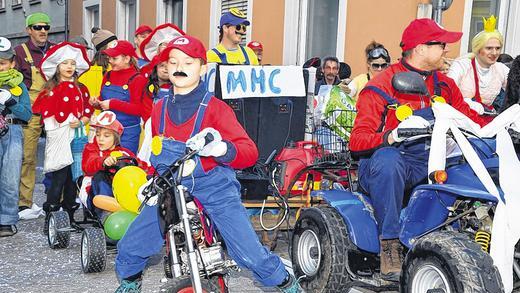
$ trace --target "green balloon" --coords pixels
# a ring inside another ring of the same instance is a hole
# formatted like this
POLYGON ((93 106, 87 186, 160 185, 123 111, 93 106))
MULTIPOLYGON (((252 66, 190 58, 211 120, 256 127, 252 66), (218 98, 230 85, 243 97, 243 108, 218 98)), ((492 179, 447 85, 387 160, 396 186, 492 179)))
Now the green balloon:
POLYGON ((115 212, 108 216, 104 223, 104 231, 108 237, 114 240, 119 240, 123 237, 127 230, 129 226, 137 216, 137 214, 129 211, 124 210, 115 212))

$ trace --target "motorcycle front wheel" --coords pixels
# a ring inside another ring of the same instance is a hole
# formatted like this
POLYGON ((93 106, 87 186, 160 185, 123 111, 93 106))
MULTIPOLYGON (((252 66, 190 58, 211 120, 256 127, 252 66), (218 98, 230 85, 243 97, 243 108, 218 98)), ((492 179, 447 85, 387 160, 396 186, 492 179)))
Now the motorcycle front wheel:
MULTIPOLYGON (((182 277, 169 280, 166 284, 162 286, 160 292, 173 293, 191 293, 196 292, 191 282, 191 278, 188 276, 182 276, 182 277)), ((202 291, 205 293, 223 293, 227 292, 227 288, 222 288, 219 283, 219 278, 211 278, 210 280, 206 279, 201 279, 202 287, 202 291)))

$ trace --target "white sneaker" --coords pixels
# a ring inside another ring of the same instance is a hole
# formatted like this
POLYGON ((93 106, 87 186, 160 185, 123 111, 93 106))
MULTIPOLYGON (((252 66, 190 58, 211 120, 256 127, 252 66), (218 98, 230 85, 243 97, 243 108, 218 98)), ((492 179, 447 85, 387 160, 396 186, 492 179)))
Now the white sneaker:
POLYGON ((32 207, 30 209, 26 209, 20 212, 19 211, 19 216, 20 220, 24 220, 35 219, 39 217, 40 216, 44 215, 44 212, 41 207, 39 207, 35 204, 33 203, 32 207))

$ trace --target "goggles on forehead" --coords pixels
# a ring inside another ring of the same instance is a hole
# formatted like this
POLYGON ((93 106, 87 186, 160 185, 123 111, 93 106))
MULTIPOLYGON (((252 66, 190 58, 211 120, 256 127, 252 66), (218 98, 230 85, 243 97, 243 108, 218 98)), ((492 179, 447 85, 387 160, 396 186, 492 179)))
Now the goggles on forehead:
POLYGON ((368 53, 368 59, 377 59, 382 57, 385 59, 390 59, 388 51, 384 48, 380 47, 377 47, 373 49, 368 53))

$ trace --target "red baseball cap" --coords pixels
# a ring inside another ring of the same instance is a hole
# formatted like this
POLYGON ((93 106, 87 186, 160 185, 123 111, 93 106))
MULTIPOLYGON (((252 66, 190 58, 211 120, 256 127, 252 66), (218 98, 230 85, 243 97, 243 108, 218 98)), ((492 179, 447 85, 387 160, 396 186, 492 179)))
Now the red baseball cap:
POLYGON ((406 28, 403 33, 400 45, 403 51, 406 51, 414 48, 418 45, 433 41, 447 43, 454 43, 461 39, 462 33, 460 32, 451 32, 446 30, 431 19, 428 18, 414 19, 406 28))
POLYGON ((124 130, 124 128, 122 124, 118 121, 115 113, 111 111, 103 111, 96 117, 95 121, 91 121, 91 126, 97 128, 103 128, 115 131, 117 133, 121 136, 124 130))
POLYGON ((256 41, 252 41, 248 43, 247 46, 253 50, 263 50, 263 46, 260 42, 256 41))
POLYGON ((125 40, 117 40, 110 44, 109 48, 103 51, 103 53, 104 53, 110 57, 116 57, 120 55, 124 55, 131 56, 137 58, 137 55, 136 55, 134 46, 129 42, 125 40))
POLYGON ((142 25, 140 26, 135 30, 134 35, 135 36, 148 32, 152 32, 152 28, 150 26, 146 25, 142 25))
POLYGON ((187 35, 177 37, 168 43, 167 47, 162 51, 159 59, 160 62, 165 61, 169 59, 169 54, 172 49, 176 49, 180 50, 189 56, 193 58, 200 58, 207 62, 206 54, 206 50, 202 42, 193 36, 187 35))

